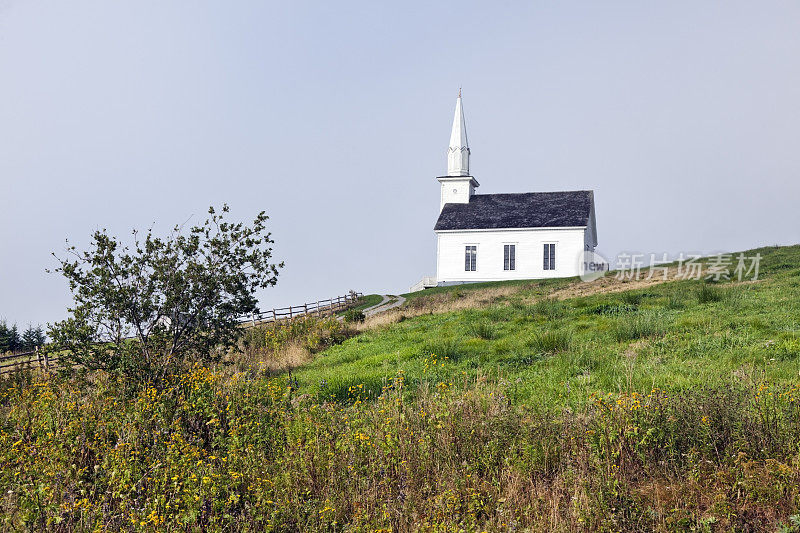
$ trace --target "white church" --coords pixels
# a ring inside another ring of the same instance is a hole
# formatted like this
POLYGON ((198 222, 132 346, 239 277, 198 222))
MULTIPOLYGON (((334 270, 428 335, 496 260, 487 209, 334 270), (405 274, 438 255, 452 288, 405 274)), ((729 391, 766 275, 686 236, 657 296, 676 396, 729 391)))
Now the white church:
POLYGON ((412 291, 434 286, 473 282, 579 276, 584 273, 586 252, 593 252, 598 242, 595 218, 594 196, 592 190, 501 194, 476 194, 479 183, 469 172, 470 155, 461 96, 459 91, 447 158, 448 174, 437 178, 441 185, 440 213, 434 229, 437 239, 437 271, 435 279, 425 278, 412 287, 412 291))

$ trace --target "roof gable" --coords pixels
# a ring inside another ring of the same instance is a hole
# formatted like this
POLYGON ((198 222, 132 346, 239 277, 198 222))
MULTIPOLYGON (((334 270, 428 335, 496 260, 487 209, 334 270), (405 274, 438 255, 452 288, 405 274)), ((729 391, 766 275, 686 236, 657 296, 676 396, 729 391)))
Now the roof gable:
POLYGON ((552 227, 576 227, 588 225, 593 201, 593 191, 577 191, 473 195, 467 204, 448 203, 443 207, 436 224, 434 231, 484 229, 506 229, 552 227))

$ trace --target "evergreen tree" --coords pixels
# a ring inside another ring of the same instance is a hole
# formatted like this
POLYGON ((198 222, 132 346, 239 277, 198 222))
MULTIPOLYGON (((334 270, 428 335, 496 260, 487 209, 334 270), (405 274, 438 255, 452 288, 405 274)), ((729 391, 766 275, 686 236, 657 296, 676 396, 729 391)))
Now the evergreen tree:
POLYGON ((8 341, 9 329, 5 321, 0 321, 0 353, 3 353, 9 350, 8 345, 8 341))
POLYGON ((45 335, 41 326, 34 328, 29 325, 22 336, 22 348, 26 350, 34 350, 35 348, 43 346, 46 340, 45 335))
POLYGON ((21 348, 22 340, 18 331, 17 325, 15 324, 9 329, 8 338, 8 349, 11 351, 16 351, 21 348))
POLYGON ((14 351, 20 349, 21 347, 22 340, 20 336, 16 325, 9 327, 5 321, 0 321, 0 353, 10 351, 14 351))

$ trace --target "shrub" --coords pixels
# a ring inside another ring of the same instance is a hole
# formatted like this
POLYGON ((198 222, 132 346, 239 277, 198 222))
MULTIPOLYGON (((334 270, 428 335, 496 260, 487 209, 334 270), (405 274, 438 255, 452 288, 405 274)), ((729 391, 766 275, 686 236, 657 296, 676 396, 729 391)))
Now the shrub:
POLYGON ((270 359, 276 359, 289 345, 299 345, 313 353, 342 342, 356 333, 334 317, 318 317, 311 315, 305 315, 289 320, 260 324, 246 329, 242 334, 240 345, 241 350, 248 356, 259 355, 266 355, 270 359))
POLYGON ((346 323, 362 323, 365 319, 365 315, 362 310, 356 309, 349 309, 343 313, 343 318, 346 323))
POLYGON ((142 240, 135 231, 132 246, 127 246, 103 230, 94 233, 90 250, 81 252, 74 247, 69 248, 70 259, 59 260, 59 271, 68 281, 75 303, 69 318, 52 326, 48 334, 53 341, 52 349, 71 362, 89 369, 99 369, 123 375, 132 383, 154 382, 158 384, 187 358, 216 361, 237 342, 240 334, 239 317, 256 311, 256 291, 276 284, 279 265, 269 263, 272 254, 270 234, 266 228, 267 216, 262 211, 250 226, 225 220, 229 208, 225 205, 219 214, 211 207, 206 222, 183 233, 177 226, 167 238, 158 237, 149 229, 142 240))
POLYGON ((550 330, 537 334, 530 338, 526 344, 527 347, 532 348, 538 352, 543 353, 556 353, 566 351, 571 347, 572 341, 572 335, 570 331, 557 329, 555 330, 550 330))

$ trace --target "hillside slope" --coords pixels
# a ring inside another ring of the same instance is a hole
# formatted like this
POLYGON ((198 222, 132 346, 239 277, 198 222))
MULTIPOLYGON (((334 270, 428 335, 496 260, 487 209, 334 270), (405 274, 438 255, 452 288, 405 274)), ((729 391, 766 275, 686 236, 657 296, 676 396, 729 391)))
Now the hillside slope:
POLYGON ((508 283, 440 289, 410 297, 404 309, 368 320, 355 338, 352 324, 316 317, 246 329, 254 358, 208 366, 197 362, 157 386, 133 387, 123 376, 82 370, 49 375, 22 372, 0 382, 0 529, 12 531, 511 531, 799 531, 800 523, 800 246, 757 250, 764 256, 760 281, 714 284, 678 280, 644 285, 607 280, 590 286, 571 280, 508 283), (268 364, 284 347, 300 350, 291 374, 268 364))
POLYGON ((800 246, 748 250, 747 255, 762 254, 759 281, 709 283, 693 280, 622 282, 610 278, 587 284, 573 279, 482 284, 475 286, 449 287, 411 295, 404 309, 382 319, 390 324, 376 327, 325 352, 294 373, 305 390, 314 391, 320 399, 346 399, 352 386, 377 394, 388 380, 402 373, 410 385, 441 383, 480 375, 512 382, 516 400, 533 405, 577 405, 594 393, 624 390, 674 389, 696 385, 712 386, 733 381, 767 379, 782 383, 798 379, 800 348, 800 246))

